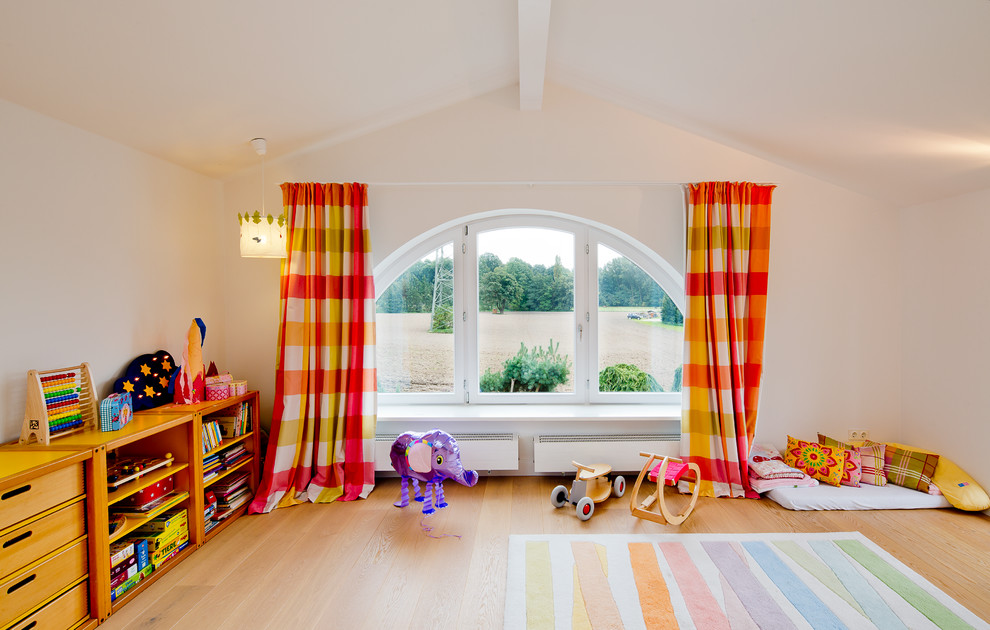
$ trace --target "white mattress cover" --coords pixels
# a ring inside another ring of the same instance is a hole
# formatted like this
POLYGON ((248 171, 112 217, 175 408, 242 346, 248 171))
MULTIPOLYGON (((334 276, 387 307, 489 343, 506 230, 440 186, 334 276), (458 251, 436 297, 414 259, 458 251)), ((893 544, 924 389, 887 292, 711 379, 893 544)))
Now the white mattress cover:
POLYGON ((932 495, 889 483, 885 486, 876 486, 864 484, 859 487, 844 486, 836 487, 825 484, 805 488, 783 487, 770 490, 762 495, 773 500, 785 508, 793 510, 854 510, 939 508, 952 507, 943 495, 932 495))

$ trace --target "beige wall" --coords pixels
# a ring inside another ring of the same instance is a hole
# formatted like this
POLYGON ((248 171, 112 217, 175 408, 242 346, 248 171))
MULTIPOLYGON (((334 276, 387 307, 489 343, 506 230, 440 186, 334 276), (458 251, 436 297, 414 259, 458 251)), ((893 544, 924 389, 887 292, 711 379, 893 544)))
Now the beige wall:
POLYGON ((903 442, 932 450, 951 458, 986 488, 990 488, 990 461, 985 455, 990 441, 990 424, 985 400, 990 374, 987 359, 990 354, 990 293, 987 289, 990 264, 987 254, 987 244, 990 239, 990 190, 907 209, 900 212, 900 237, 902 241, 903 385, 902 408, 903 442))
MULTIPOLYGON (((879 439, 899 437, 900 395, 900 341, 896 213, 892 208, 814 178, 662 124, 619 107, 550 85, 541 112, 519 112, 516 88, 498 91, 353 140, 266 164, 268 209, 280 207, 278 184, 284 181, 440 182, 463 181, 652 181, 675 182, 723 179, 778 183, 774 201, 766 358, 767 371, 757 439, 783 446, 788 432, 809 439, 819 430, 842 437, 849 428, 867 428, 879 439)), ((238 259, 234 240, 223 241, 223 261, 226 267, 228 356, 232 368, 261 389, 267 415, 271 412, 277 319, 278 262, 238 259)), ((412 237, 454 217, 500 207, 532 207, 543 193, 516 189, 434 190, 432 198, 420 189, 371 187, 369 197, 375 258, 379 261, 412 237), (474 198, 459 206, 468 191, 474 198)), ((632 191, 620 206, 580 203, 583 189, 574 189, 574 213, 619 228, 657 251, 677 251, 662 227, 663 200, 654 207, 632 191)), ((260 207, 258 169, 224 183, 226 216, 260 207)), ((680 270, 682 262, 669 260, 680 270)))
POLYGON ((0 441, 18 438, 24 414, 26 374, 29 369, 48 370, 90 362, 99 395, 104 398, 131 359, 164 348, 180 360, 185 333, 193 317, 202 317, 207 324, 206 357, 223 361, 224 342, 222 288, 217 243, 222 184, 20 107, 0 100, 0 262, 0 320, 3 326, 0 365, 0 441))

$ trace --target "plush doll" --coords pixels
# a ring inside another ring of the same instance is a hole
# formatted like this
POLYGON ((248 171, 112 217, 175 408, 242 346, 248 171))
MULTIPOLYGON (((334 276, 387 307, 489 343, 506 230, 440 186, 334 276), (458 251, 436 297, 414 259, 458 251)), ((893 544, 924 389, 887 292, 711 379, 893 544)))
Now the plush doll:
POLYGON ((202 356, 202 346, 205 341, 206 324, 199 318, 195 318, 192 323, 187 334, 187 344, 183 351, 183 364, 177 378, 174 393, 174 403, 179 404, 194 404, 203 402, 204 398, 205 382, 204 366, 202 356))

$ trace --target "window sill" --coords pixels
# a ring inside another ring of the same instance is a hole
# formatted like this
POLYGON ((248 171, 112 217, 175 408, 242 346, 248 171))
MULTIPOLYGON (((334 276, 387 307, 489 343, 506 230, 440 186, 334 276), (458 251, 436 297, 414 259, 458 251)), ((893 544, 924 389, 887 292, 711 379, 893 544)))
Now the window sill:
POLYGON ((651 404, 609 404, 513 405, 509 404, 491 405, 423 405, 401 404, 379 405, 377 417, 381 421, 393 421, 434 423, 439 420, 479 420, 495 422, 504 421, 514 422, 531 420, 537 421, 594 422, 613 420, 624 421, 681 421, 681 404, 651 404))

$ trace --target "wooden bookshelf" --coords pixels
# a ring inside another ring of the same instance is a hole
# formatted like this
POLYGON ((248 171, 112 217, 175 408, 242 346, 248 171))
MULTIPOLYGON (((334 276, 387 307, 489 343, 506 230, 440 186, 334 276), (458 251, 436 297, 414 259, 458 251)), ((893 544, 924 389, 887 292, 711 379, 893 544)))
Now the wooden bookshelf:
MULTIPOLYGON (((102 432, 98 426, 89 426, 60 438, 50 444, 8 445, 0 448, 0 489, 17 488, 33 479, 54 474, 63 469, 78 470, 78 492, 68 499, 57 493, 49 500, 56 503, 39 513, 23 514, 26 523, 70 507, 79 530, 87 535, 57 549, 83 544, 86 550, 88 572, 86 579, 74 583, 35 606, 30 615, 52 609, 51 602, 85 600, 87 619, 77 627, 90 628, 105 620, 248 510, 246 504, 232 511, 206 535, 203 508, 206 488, 230 475, 248 472, 249 491, 253 495, 259 484, 259 396, 256 390, 243 395, 194 405, 168 405, 135 413, 132 420, 119 431, 102 432), (125 538, 150 520, 175 508, 186 508, 189 537, 187 546, 118 598, 111 602, 109 544, 125 538), (202 424, 212 415, 235 409, 245 406, 251 422, 250 431, 224 441, 211 453, 203 453, 202 424), (144 514, 127 514, 123 524, 110 535, 111 509, 135 494, 172 476, 173 489, 166 500, 144 514), (108 464, 116 457, 146 457, 163 458, 168 454, 173 458, 171 465, 153 469, 114 488, 107 487, 108 464), (248 453, 242 460, 204 483, 203 457, 242 443, 248 453)), ((16 524, 0 524, 0 533, 13 530, 16 524)), ((10 511, 11 518, 21 518, 20 514, 10 511)), ((61 487, 61 481, 48 486, 61 487)), ((70 614, 78 612, 77 604, 70 614)))

